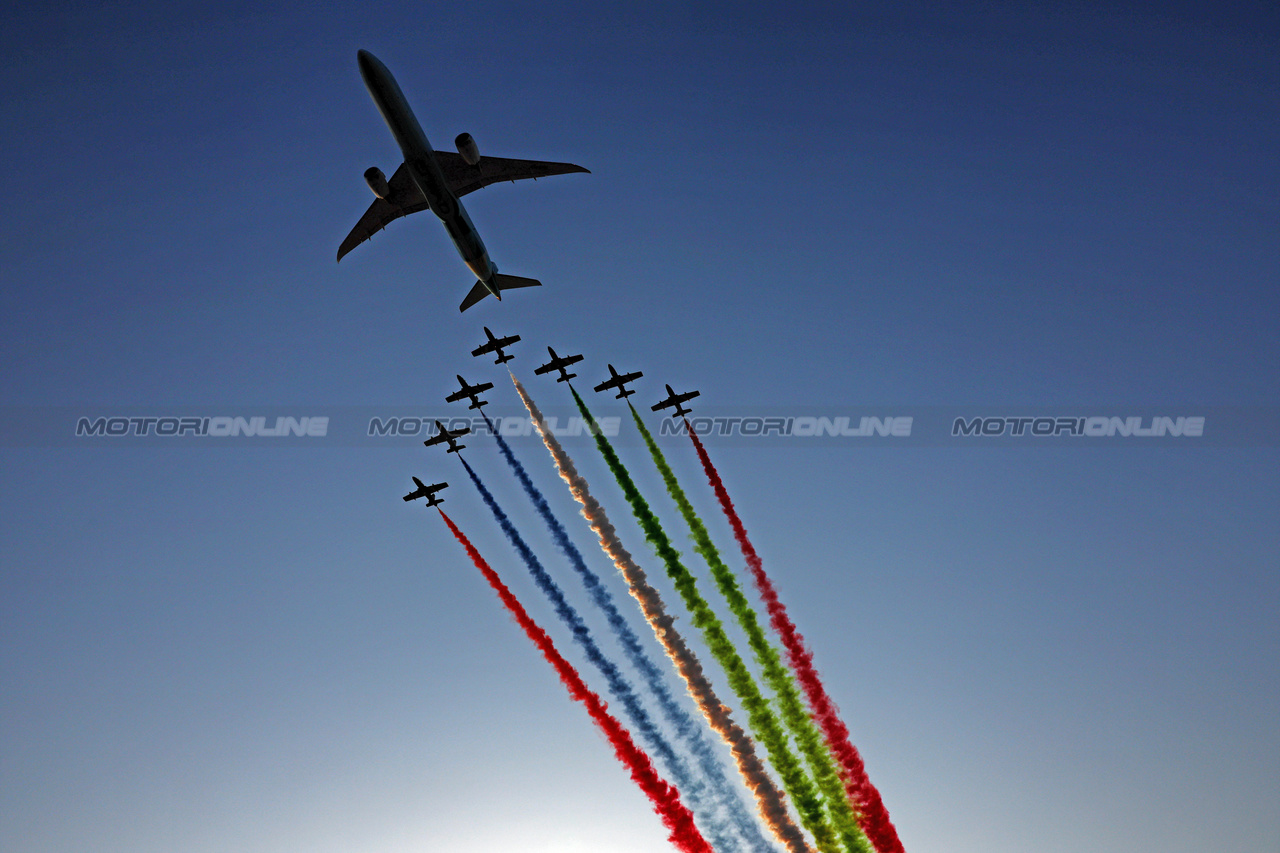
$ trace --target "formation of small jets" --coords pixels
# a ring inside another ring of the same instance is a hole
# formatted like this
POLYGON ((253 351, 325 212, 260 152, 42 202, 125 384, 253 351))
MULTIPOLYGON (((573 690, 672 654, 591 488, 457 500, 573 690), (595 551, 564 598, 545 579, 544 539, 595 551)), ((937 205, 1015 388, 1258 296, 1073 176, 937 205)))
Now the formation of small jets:
MULTIPOLYGON (((624 399, 636 393, 635 389, 626 386, 644 376, 640 371, 620 373, 610 362, 607 366, 609 377, 593 387, 596 392, 617 391, 616 399, 624 399)), ((556 382, 566 382, 578 375, 567 371, 567 367, 582 361, 584 356, 580 354, 560 356, 548 345, 549 361, 533 370, 538 376, 557 373, 556 382)), ((460 375, 455 376, 461 388, 445 397, 446 402, 469 401, 468 409, 480 409, 489 402, 479 398, 482 393, 494 387, 492 382, 470 384, 460 375)), ((497 337, 485 326, 486 342, 470 352, 473 357, 494 353, 498 354, 497 365, 514 359, 514 355, 502 351, 521 340, 519 335, 497 337)), ((446 453, 457 453, 465 448, 457 439, 472 432, 467 426, 451 431, 441 421, 435 420, 436 433, 422 443, 426 446, 447 445, 446 453)), ((667 397, 652 406, 653 411, 674 407, 673 417, 680 418, 692 412, 682 404, 701 395, 697 390, 677 393, 670 384, 666 385, 667 397)), ((435 492, 446 487, 445 483, 426 486, 414 476, 418 489, 403 497, 406 502, 422 497, 428 498, 427 506, 435 506, 443 500, 435 497, 435 492)))
MULTIPOLYGON (((611 363, 607 365, 609 377, 593 387, 595 392, 617 390, 616 399, 625 399, 637 392, 627 384, 642 378, 644 374, 639 371, 620 373, 611 363)), ((444 398, 447 403, 469 400, 468 409, 480 409, 489 402, 479 396, 495 386, 490 382, 470 384, 460 375, 454 375, 461 387, 444 398)), ((568 367, 583 360, 583 354, 560 356, 548 345, 549 361, 535 368, 535 375, 545 375, 558 372, 556 382, 566 382, 578 375, 567 371, 568 367)), ((701 395, 697 390, 678 393, 667 383, 667 397, 650 407, 654 411, 674 407, 673 417, 681 417, 691 413, 691 409, 685 408, 682 404, 701 395)), ((500 352, 498 364, 512 360, 514 355, 502 353, 501 349, 521 340, 519 335, 498 338, 485 326, 485 332, 489 340, 470 353, 476 357, 493 352, 500 352)), ((466 427, 452 432, 436 419, 436 434, 423 443, 428 446, 444 443, 449 445, 448 452, 456 452, 466 446, 456 444, 455 439, 470 432, 466 427)))

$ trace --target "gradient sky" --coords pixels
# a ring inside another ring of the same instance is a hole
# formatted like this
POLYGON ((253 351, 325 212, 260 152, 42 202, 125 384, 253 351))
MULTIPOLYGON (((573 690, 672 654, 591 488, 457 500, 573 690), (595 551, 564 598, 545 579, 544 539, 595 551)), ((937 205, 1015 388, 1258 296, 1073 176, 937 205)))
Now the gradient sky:
MULTIPOLYGON (((894 4, 830 5, 519 3, 254 4, 43 4, 8 12, 1 32, 5 227, 0 233, 0 403, 9 418, 50 412, 275 407, 319 413, 345 406, 440 408, 457 372, 496 383, 494 403, 517 405, 502 369, 469 358, 484 326, 525 337, 511 366, 548 408, 569 403, 564 389, 530 374, 543 345, 585 354, 579 391, 604 377, 605 362, 646 372, 637 400, 657 400, 663 382, 700 389, 706 407, 1043 407, 1274 412, 1280 387, 1280 18, 1271 4, 894 4), (489 188, 465 200, 498 265, 546 285, 457 314, 472 279, 433 216, 403 219, 335 265, 336 246, 371 200, 360 172, 400 157, 356 70, 356 49, 369 48, 390 67, 437 147, 468 130, 486 154, 579 162, 593 173, 489 188)), ((60 446, 41 433, 0 448, 0 848, 15 851, 648 851, 668 849, 659 821, 433 513, 400 502, 411 475, 452 482, 444 506, 573 658, 579 661, 454 460, 418 447, 60 446)), ((1280 440, 1069 447, 713 445, 712 452, 911 853, 1274 850, 1280 831, 1280 440)), ((491 442, 476 437, 467 455, 556 573, 564 569, 491 442)), ((538 444, 516 449, 599 572, 612 572, 538 444)), ((594 451, 572 448, 636 556, 660 574, 594 451)), ((693 456, 674 444, 668 455, 727 555, 733 544, 693 456)), ((684 552, 693 551, 641 448, 621 449, 684 552)), ((596 414, 626 413, 594 394, 596 414)))

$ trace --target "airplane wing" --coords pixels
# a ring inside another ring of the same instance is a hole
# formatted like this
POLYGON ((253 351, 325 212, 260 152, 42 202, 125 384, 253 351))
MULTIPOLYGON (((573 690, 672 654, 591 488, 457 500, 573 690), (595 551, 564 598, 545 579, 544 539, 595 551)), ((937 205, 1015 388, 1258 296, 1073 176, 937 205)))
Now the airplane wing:
POLYGON ((428 204, 410 175, 403 162, 387 182, 390 192, 388 199, 376 198, 339 247, 337 257, 339 261, 356 246, 367 240, 393 220, 414 213, 429 209, 428 204))
POLYGON ((446 402, 456 402, 461 400, 470 396, 465 390, 459 390, 449 395, 445 398, 446 402))
POLYGON ((575 164, 513 159, 482 156, 477 166, 469 166, 458 153, 436 150, 434 154, 450 189, 456 196, 460 197, 494 183, 546 177, 576 172, 589 173, 589 170, 575 164))

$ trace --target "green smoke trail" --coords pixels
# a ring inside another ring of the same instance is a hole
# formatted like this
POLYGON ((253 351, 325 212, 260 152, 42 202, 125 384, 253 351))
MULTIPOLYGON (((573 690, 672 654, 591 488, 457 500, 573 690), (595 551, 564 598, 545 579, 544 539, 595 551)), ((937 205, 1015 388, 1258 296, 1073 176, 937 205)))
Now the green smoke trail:
POLYGON ((755 611, 741 589, 734 574, 724 562, 710 536, 650 433, 634 408, 629 406, 633 418, 663 479, 669 493, 677 505, 693 537, 695 549, 707 563, 716 584, 746 636, 766 682, 777 698, 782 718, 807 762, 816 784, 826 802, 831 821, 850 853, 874 853, 874 849, 859 826, 843 787, 834 760, 819 731, 806 711, 796 682, 783 662, 777 649, 768 640, 755 611))
POLYGON ((757 754, 755 744, 733 717, 729 708, 718 698, 697 657, 688 646, 658 592, 648 581, 646 572, 635 561, 623 545, 604 508, 592 494, 587 482, 556 438, 546 427, 544 417, 521 383, 512 375, 512 381, 560 475, 581 507, 582 514, 598 537, 601 548, 610 558, 626 582, 630 592, 711 729, 722 737, 746 786, 754 796, 761 819, 790 853, 812 853, 804 834, 791 818, 785 799, 757 754))
POLYGON ((701 630, 709 648, 727 674, 730 685, 744 705, 754 736, 764 745, 785 789, 794 802, 802 823, 811 833, 821 853, 838 853, 839 847, 835 833, 826 819, 823 804, 806 772, 791 750, 786 737, 749 671, 726 634, 721 623, 698 591, 694 577, 683 565, 656 517, 639 491, 577 392, 570 387, 575 401, 609 467, 623 490, 635 516, 645 533, 646 538, 656 549, 692 617, 693 624, 701 630))
POLYGON ((829 747, 841 768, 846 793, 858 812, 860 824, 878 853, 904 853, 903 846, 878 790, 871 782, 860 754, 851 742, 849 733, 813 664, 813 656, 778 596, 777 591, 751 541, 720 476, 697 434, 686 421, 685 426, 704 471, 726 517, 730 523, 753 580, 770 616, 770 623, 782 641, 789 662, 809 702, 813 717, 825 734, 829 747))

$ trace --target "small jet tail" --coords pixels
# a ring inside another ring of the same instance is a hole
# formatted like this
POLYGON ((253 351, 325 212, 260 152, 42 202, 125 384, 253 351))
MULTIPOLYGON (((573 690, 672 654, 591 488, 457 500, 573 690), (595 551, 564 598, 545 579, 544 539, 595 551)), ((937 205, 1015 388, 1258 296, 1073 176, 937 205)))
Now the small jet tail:
MULTIPOLYGON (((493 282, 499 291, 503 291, 511 289, 535 286, 541 286, 541 282, 534 279, 499 273, 494 273, 493 282)), ((478 281, 460 305, 459 309, 461 313, 490 294, 489 288, 485 282, 478 281)))

